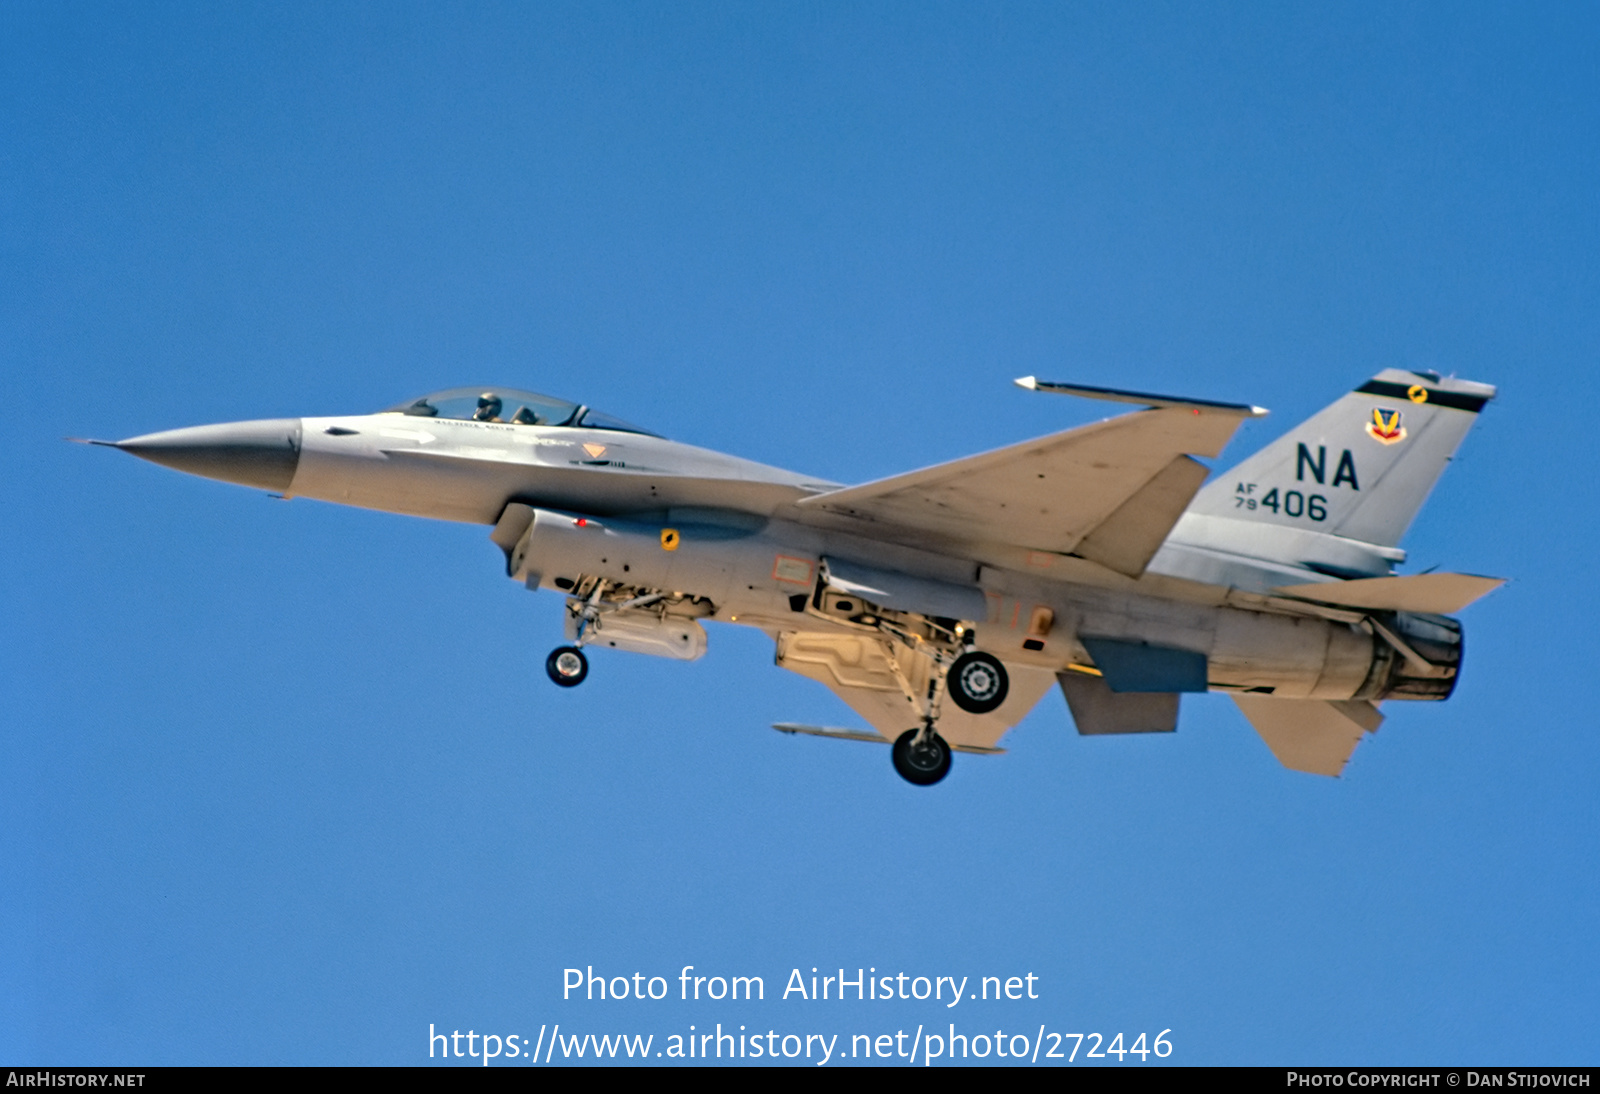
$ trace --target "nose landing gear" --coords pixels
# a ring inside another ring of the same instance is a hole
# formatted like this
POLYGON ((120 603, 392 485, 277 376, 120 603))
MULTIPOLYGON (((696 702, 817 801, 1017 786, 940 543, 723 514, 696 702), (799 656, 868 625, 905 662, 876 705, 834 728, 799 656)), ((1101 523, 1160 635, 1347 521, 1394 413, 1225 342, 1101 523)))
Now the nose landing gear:
POLYGON ((574 646, 563 646, 551 652, 545 663, 547 674, 554 683, 563 687, 574 687, 583 682, 588 672, 588 661, 582 650, 574 646))
POLYGON ((602 598, 607 586, 606 580, 597 580, 590 595, 582 602, 568 601, 568 609, 578 616, 575 645, 559 647, 550 653, 545 664, 547 675, 558 686, 570 688, 582 683, 588 674, 588 661, 581 648, 589 639, 598 621, 602 606, 602 598))

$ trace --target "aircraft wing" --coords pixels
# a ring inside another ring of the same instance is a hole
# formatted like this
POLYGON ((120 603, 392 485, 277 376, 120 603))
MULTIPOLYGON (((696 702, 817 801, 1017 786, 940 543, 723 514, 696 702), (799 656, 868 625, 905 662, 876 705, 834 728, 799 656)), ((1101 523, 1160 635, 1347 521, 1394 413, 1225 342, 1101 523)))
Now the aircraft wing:
MULTIPOLYGON (((919 712, 906 698, 896 678, 895 667, 900 668, 917 694, 925 693, 930 660, 902 649, 896 651, 896 665, 891 665, 887 646, 875 637, 819 632, 781 632, 777 638, 777 665, 827 685, 870 724, 888 744, 920 724, 919 712)), ((1056 681, 1053 671, 1025 666, 1007 665, 1010 687, 1007 699, 996 711, 986 715, 971 715, 947 700, 941 708, 937 732, 957 751, 992 752, 1001 736, 1024 718, 1056 681)), ((818 733, 814 728, 790 728, 785 731, 818 733)), ((817 735, 844 736, 848 731, 830 731, 817 735)), ((848 739, 871 740, 870 735, 854 734, 848 739)))
POLYGON ((1182 405, 1158 407, 897 476, 804 498, 797 507, 837 513, 882 526, 965 541, 979 540, 1040 551, 1079 554, 1132 577, 1141 574, 1208 475, 1207 468, 1190 457, 1218 455, 1252 407, 1182 405))

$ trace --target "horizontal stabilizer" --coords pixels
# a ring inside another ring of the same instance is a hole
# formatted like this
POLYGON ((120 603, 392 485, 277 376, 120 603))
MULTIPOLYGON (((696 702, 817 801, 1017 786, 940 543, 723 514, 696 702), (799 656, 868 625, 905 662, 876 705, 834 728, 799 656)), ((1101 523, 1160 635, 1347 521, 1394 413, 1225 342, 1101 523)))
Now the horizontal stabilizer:
POLYGON ((1374 703, 1359 700, 1335 701, 1275 698, 1256 694, 1234 694, 1233 699, 1269 748, 1286 769, 1337 777, 1365 733, 1376 731, 1384 718, 1374 703))
POLYGON ((1347 607, 1446 615, 1457 612, 1505 583, 1505 579, 1457 573, 1428 573, 1415 575, 1358 579, 1339 582, 1314 583, 1280 587, 1274 591, 1281 595, 1347 607))
POLYGON ((1072 715, 1077 731, 1081 735, 1103 735, 1176 731, 1180 697, 1175 693, 1115 693, 1102 678, 1074 672, 1062 672, 1057 678, 1072 715))
MULTIPOLYGON (((893 743, 878 733, 834 727, 823 727, 792 723, 776 723, 771 727, 780 732, 791 735, 796 734, 873 743, 888 744, 893 743)), ((955 751, 976 754, 1004 754, 1005 749, 975 745, 952 744, 951 748, 955 751)))

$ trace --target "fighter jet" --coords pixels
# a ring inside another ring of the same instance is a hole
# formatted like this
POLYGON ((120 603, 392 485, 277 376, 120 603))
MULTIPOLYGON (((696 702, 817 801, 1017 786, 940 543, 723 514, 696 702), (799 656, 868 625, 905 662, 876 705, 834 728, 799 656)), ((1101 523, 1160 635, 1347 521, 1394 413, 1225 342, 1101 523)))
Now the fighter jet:
POLYGON ((706 621, 758 627, 775 642, 776 665, 829 686, 871 729, 777 723, 778 731, 890 745, 894 769, 914 785, 934 785, 949 773, 953 751, 986 754, 1055 686, 1081 735, 1174 732, 1183 693, 1226 692, 1285 768, 1336 777, 1361 739, 1381 725, 1380 702, 1447 699, 1460 677, 1463 628, 1450 616, 1503 582, 1455 572, 1397 575, 1403 535, 1495 388, 1428 372, 1384 371, 1224 474, 1213 476, 1200 458, 1217 458, 1243 420, 1267 413, 1251 406, 1021 378, 1021 388, 1138 406, 1108 420, 861 485, 845 486, 670 440, 581 404, 505 387, 471 387, 435 392, 372 414, 251 421, 177 429, 104 444, 178 470, 296 497, 488 526, 512 580, 564 598, 564 642, 545 661, 550 680, 564 688, 583 683, 593 648, 694 661, 707 651, 706 621))

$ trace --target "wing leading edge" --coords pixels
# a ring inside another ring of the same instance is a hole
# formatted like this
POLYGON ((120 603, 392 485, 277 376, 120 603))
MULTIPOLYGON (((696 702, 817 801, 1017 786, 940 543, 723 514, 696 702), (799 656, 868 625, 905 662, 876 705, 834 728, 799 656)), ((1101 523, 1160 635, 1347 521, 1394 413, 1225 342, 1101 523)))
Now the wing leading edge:
POLYGON ((895 528, 967 542, 981 541, 1040 551, 1080 555, 1132 577, 1140 575, 1209 474, 1192 456, 1218 456, 1243 419, 1256 413, 1249 407, 1185 405, 1154 408, 870 483, 812 496, 797 503, 799 508, 826 511, 881 526, 885 534, 895 528))

